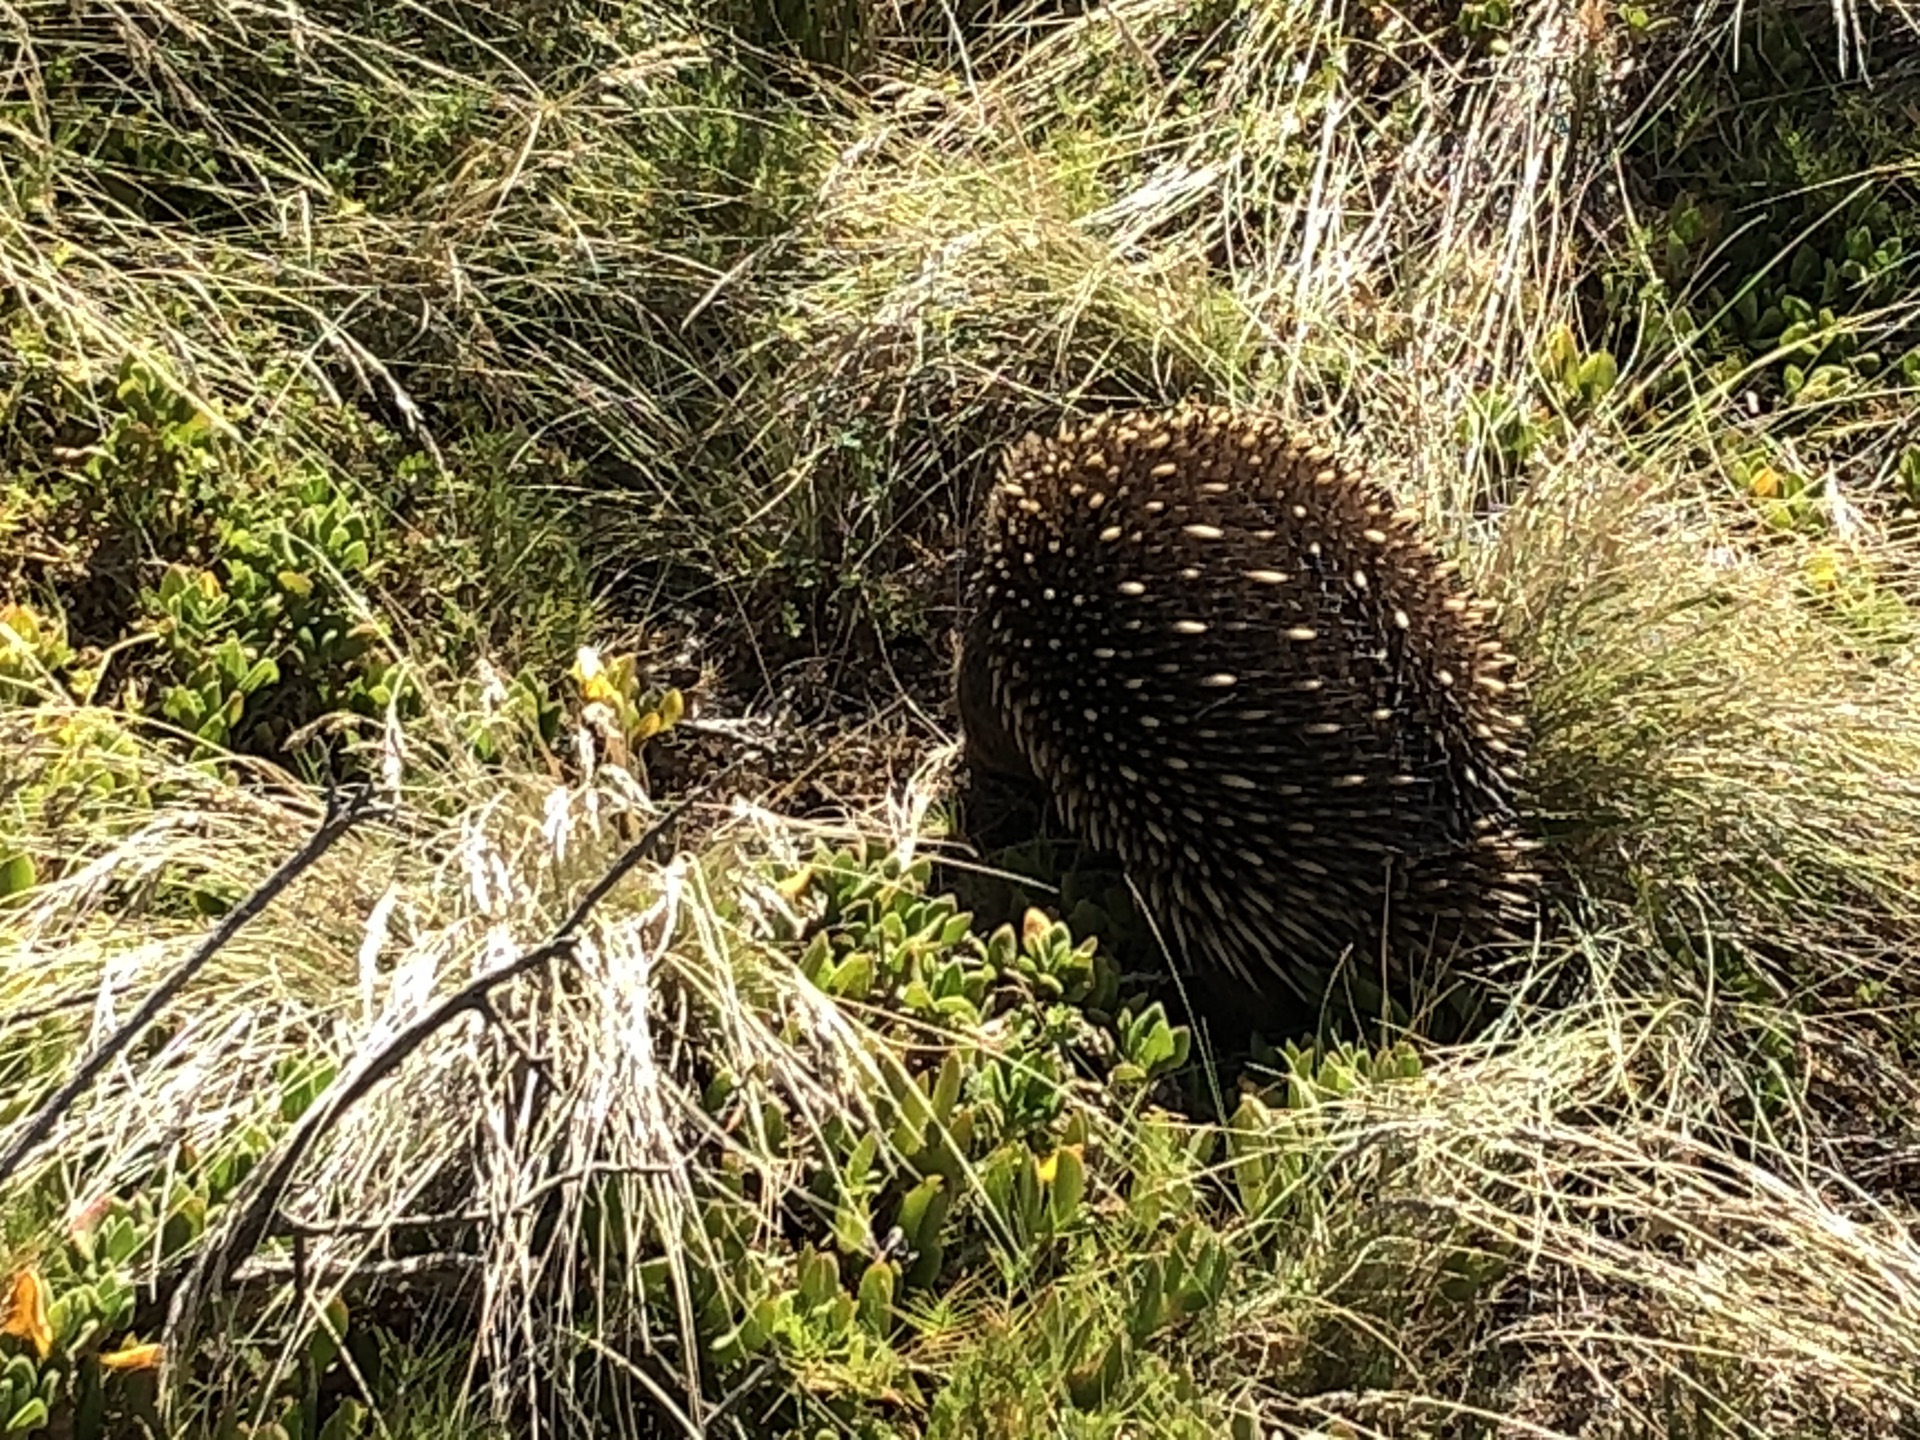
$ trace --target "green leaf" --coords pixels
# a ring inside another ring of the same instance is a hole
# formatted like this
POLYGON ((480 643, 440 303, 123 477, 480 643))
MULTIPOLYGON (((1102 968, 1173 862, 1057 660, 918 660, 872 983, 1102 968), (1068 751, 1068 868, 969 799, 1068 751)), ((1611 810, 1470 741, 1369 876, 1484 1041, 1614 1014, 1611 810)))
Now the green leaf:
POLYGON ((35 886, 37 878, 33 859, 24 852, 16 852, 0 861, 0 899, 23 893, 35 886))
POLYGON ((931 1110, 935 1122, 943 1128, 948 1124, 959 1096, 964 1077, 962 1064, 957 1051, 949 1050, 943 1059, 931 1096, 931 1110))
POLYGON ((799 960, 797 968, 805 979, 824 990, 832 965, 832 944, 828 935, 824 930, 816 933, 799 960))
POLYGON ((101 1241, 108 1259, 115 1265, 124 1264, 139 1247, 141 1238, 137 1228, 129 1218, 123 1215, 112 1215, 101 1226, 101 1241))
POLYGON ((277 684, 281 678, 277 665, 271 657, 263 657, 252 666, 238 682, 238 688, 241 695, 251 694, 266 686, 277 684))
POLYGON ((1611 392, 1617 380, 1618 370, 1617 363, 1611 353, 1604 349, 1593 353, 1582 362, 1577 373, 1576 382, 1583 395, 1590 400, 1597 400, 1611 392))
POLYGON ((936 1232, 943 1220, 950 1201, 944 1176, 934 1174, 926 1177, 902 1199, 897 1214, 897 1223, 909 1246, 917 1250, 936 1236, 928 1234, 929 1226, 936 1232))
POLYGON ((872 1262, 863 1273, 858 1289, 858 1311, 861 1324, 873 1334, 884 1334, 890 1318, 897 1271, 888 1260, 880 1259, 872 1262))
POLYGON ((816 1308, 826 1303, 835 1293, 838 1287, 838 1270, 831 1256, 819 1249, 808 1249, 800 1259, 798 1289, 803 1306, 808 1309, 816 1308))
POLYGON ((198 693, 183 686, 176 686, 169 689, 162 701, 162 712, 165 717, 184 729, 197 733, 206 708, 198 693))
POLYGON ((333 1413, 319 1431, 319 1440, 352 1440, 363 1432, 366 1410, 360 1403, 348 1397, 342 1397, 333 1413))
POLYGON ((861 1001, 868 999, 872 990, 874 974, 874 961, 866 952, 855 952, 840 963, 826 990, 837 998, 861 1001))
POLYGON ((1049 1194, 1049 1212, 1051 1221, 1056 1229, 1064 1227, 1076 1217, 1085 1191, 1086 1174, 1084 1161, 1077 1149, 1063 1146, 1055 1153, 1055 1171, 1049 1194))
POLYGON ((857 1312, 856 1300, 841 1290, 827 1306, 827 1329, 836 1338, 844 1336, 850 1331, 857 1312))
POLYGON ((1809 244, 1802 242, 1796 249, 1790 263, 1788 278, 1790 284, 1797 290, 1809 290, 1823 275, 1823 259, 1809 244))

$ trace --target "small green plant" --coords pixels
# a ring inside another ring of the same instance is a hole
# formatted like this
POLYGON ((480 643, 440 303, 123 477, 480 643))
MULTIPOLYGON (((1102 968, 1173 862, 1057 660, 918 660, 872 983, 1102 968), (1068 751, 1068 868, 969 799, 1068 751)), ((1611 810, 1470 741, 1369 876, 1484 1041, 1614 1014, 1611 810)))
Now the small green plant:
POLYGON ((1792 467, 1781 457, 1764 449, 1734 456, 1728 465, 1735 484, 1770 529, 1802 533, 1823 533, 1827 527, 1827 511, 1823 503, 1824 486, 1792 467))
POLYGON ((673 687, 643 693, 637 676, 635 656, 622 655, 607 663, 592 647, 581 648, 570 676, 576 682, 581 703, 580 721, 606 742, 609 758, 614 764, 630 765, 636 762, 645 743, 675 726, 686 712, 682 693, 673 687))
MULTIPOLYGON (((908 1047, 883 1061, 884 1088, 867 1098, 880 1124, 870 1129, 834 1116, 802 1133, 777 1108, 742 1114, 745 1093, 733 1075, 716 1074, 703 1099, 718 1124, 745 1128, 762 1145, 803 1160, 816 1227, 789 1258, 729 1242, 731 1276, 698 1282, 703 1303, 712 1303, 719 1357, 743 1356, 772 1345, 795 1362, 885 1374, 900 1333, 902 1306, 943 1286, 957 1267, 977 1266, 990 1255, 1009 1277, 1037 1275, 1068 1264, 1096 1221, 1089 1200, 1100 1184, 1086 1101, 1076 1090, 1075 1074, 1093 1066, 1114 1083, 1135 1087, 1184 1063, 1188 1036, 1156 1006, 1121 1006, 1119 1024, 1094 1022, 1094 1002, 1115 1005, 1118 980, 1098 946, 1036 910, 982 940, 949 896, 927 894, 930 865, 865 845, 817 852, 803 867, 775 879, 803 977, 833 1002, 855 1007, 868 1025, 908 1047), (919 1059, 931 1024, 950 1037, 926 1060, 919 1059)), ((712 1218, 707 1234, 729 1234, 732 1222, 712 1218)))
POLYGON ((1319 1110, 1370 1087, 1415 1080, 1423 1071, 1418 1053, 1404 1040, 1376 1053, 1350 1042, 1303 1044, 1290 1043, 1270 1058, 1279 1078, 1259 1093, 1245 1093, 1224 1129, 1226 1154, 1236 1202, 1242 1213, 1262 1222, 1288 1217, 1311 1197, 1310 1178, 1324 1158, 1319 1110))
POLYGON ((1128 1009, 1122 1011, 1117 1022, 1122 1063, 1114 1068, 1111 1078, 1114 1083, 1145 1082, 1184 1067, 1190 1051, 1190 1034, 1185 1027, 1175 1027, 1168 1022, 1163 1005, 1156 1001, 1137 1014, 1128 1009))
MULTIPOLYGON (((157 1425, 150 1374, 161 1361, 158 1344, 128 1332, 139 1288, 161 1266, 178 1260, 202 1240, 208 1225, 270 1147, 280 1126, 291 1123, 318 1095, 334 1074, 333 1062, 315 1057, 289 1057, 279 1065, 275 1079, 276 1112, 264 1122, 239 1126, 209 1155, 183 1143, 145 1180, 88 1195, 69 1207, 57 1196, 62 1186, 51 1180, 26 1202, 50 1220, 39 1229, 47 1241, 0 1259, 0 1434, 31 1434, 53 1428, 78 1440, 104 1440, 139 1424, 157 1425)), ((305 1397, 293 1392, 285 1408, 299 1410, 305 1397)), ((331 1356, 308 1373, 324 1375, 331 1356)))
MULTIPOLYGON (((1739 52, 1693 75, 1632 145, 1630 171, 1646 189, 1641 209, 1655 217, 1638 236, 1646 271, 1637 281, 1614 285, 1607 308, 1639 329, 1639 350, 1657 360, 1684 346, 1709 380, 1748 386, 1768 402, 1808 411, 1842 402, 1869 403, 1890 370, 1903 370, 1920 339, 1902 302, 1920 222, 1909 187, 1898 179, 1908 144, 1870 88, 1834 75, 1835 31, 1795 14, 1768 11, 1742 27, 1739 52)), ((1684 380, 1675 372, 1665 382, 1678 391, 1684 380)))
POLYGON ((160 702, 164 716, 211 746, 224 746, 243 718, 247 696, 280 679, 276 660, 243 643, 230 620, 237 608, 233 596, 210 570, 195 573, 177 565, 168 570, 153 601, 159 616, 155 629, 179 663, 187 668, 183 681, 166 687, 160 702))
POLYGON ((171 565, 156 588, 141 595, 172 680, 160 691, 161 712, 210 748, 236 745, 270 751, 298 727, 337 710, 379 717, 405 691, 397 665, 380 651, 381 626, 361 613, 354 588, 372 569, 369 526, 355 506, 323 476, 310 476, 281 502, 268 501, 257 514, 221 521, 215 543, 218 569, 171 565))
POLYGON ((1618 363, 1611 351, 1600 349, 1583 353, 1571 327, 1564 323, 1554 329, 1538 363, 1540 374, 1549 394, 1570 417, 1579 418, 1590 413, 1614 390, 1618 377, 1618 363))
POLYGON ((1911 645, 1920 635, 1920 619, 1909 602, 1870 559, 1850 554, 1832 546, 1821 546, 1808 555, 1803 570, 1803 586, 1808 598, 1835 622, 1847 642, 1873 653, 1889 655, 1911 645))
POLYGON ((524 745, 549 754, 558 737, 566 714, 563 702, 531 665, 504 681, 488 662, 481 660, 478 677, 469 688, 469 701, 463 708, 465 742, 476 757, 488 764, 498 763, 524 745))
POLYGON ((1480 389, 1469 395, 1458 422, 1459 442, 1478 457, 1479 467, 1488 483, 1501 490, 1523 473, 1528 462, 1552 432, 1552 416, 1542 407, 1535 407, 1510 394, 1491 388, 1480 389))
POLYGON ((1475 456, 1482 479, 1495 496, 1507 496, 1544 444, 1565 438, 1569 425, 1590 417, 1616 389, 1619 364, 1609 349, 1582 350, 1570 325, 1562 324, 1552 332, 1534 364, 1536 387, 1532 398, 1518 391, 1489 385, 1470 392, 1456 426, 1459 443, 1475 456))
POLYGON ((0 705, 27 702, 39 696, 53 679, 70 666, 75 657, 67 642, 65 624, 59 616, 45 616, 23 604, 0 604, 0 705))
POLYGON ((162 552, 181 549, 202 531, 205 515, 218 514, 228 498, 230 456, 222 444, 214 412, 189 395, 176 379, 147 359, 131 355, 122 359, 112 393, 114 407, 98 439, 85 451, 81 469, 92 511, 89 520, 135 531, 147 547, 162 552))

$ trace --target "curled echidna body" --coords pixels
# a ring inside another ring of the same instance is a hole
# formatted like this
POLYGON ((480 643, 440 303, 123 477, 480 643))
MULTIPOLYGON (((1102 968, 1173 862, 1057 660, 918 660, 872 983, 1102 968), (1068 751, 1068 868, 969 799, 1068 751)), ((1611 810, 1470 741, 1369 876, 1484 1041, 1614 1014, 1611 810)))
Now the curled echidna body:
POLYGON ((1344 956, 1370 974, 1384 946, 1397 971, 1416 958, 1516 929, 1530 900, 1512 801, 1523 739, 1509 657, 1486 628, 1484 612, 1383 491, 1267 416, 1186 407, 1170 414, 1108 415, 1054 439, 1031 436, 1012 449, 985 506, 962 656, 959 700, 969 755, 976 767, 1036 776, 1073 832, 1120 859, 1156 920, 1192 961, 1211 962, 1256 985, 1275 975, 1312 1000, 1344 956))

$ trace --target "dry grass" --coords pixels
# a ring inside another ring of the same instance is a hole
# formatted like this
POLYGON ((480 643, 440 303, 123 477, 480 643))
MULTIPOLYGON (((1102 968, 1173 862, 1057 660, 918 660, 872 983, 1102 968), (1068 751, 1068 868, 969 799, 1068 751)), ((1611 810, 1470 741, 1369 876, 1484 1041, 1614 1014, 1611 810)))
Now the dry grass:
MULTIPOLYGON (((744 946, 737 907, 771 901, 746 866, 722 869, 722 896, 701 866, 684 857, 626 883, 596 909, 573 957, 497 994, 494 1025, 469 1015, 428 1038, 365 1104, 347 1112, 303 1167, 282 1214, 291 1229, 307 1229, 312 1295, 269 1288, 248 1323, 287 1334, 283 1365, 327 1301, 386 1248, 404 1217, 465 1212, 483 1225, 479 1330, 470 1361, 493 1379, 490 1400, 505 1414, 528 1405, 566 1429, 569 1404, 590 1404, 563 1379, 584 1348, 624 1351, 649 1332, 637 1269, 583 1297, 576 1287, 612 1274, 596 1245, 628 1258, 664 1252, 683 1291, 686 1265, 726 1275, 728 1261, 700 1250, 707 1199, 697 1179, 729 1156, 762 1172, 776 1199, 794 1177, 756 1137, 719 1133, 700 1095, 719 1064, 741 1077, 743 1104, 776 1103, 797 1127, 870 1116, 886 1051, 783 963, 744 946), (603 1215, 617 1193, 624 1223, 583 1234, 589 1205, 603 1215), (595 1316, 591 1336, 572 1330, 583 1310, 595 1316)), ((53 1143, 7 1186, 17 1204, 49 1177, 78 1204, 145 1183, 155 1159, 184 1145, 210 1156, 259 1125, 277 1126, 281 1089, 269 1079, 285 1063, 331 1062, 344 1088, 447 992, 542 942, 624 846, 620 818, 648 810, 624 772, 601 770, 573 786, 495 774, 470 808, 446 812, 458 774, 410 772, 396 798, 400 820, 364 826, 317 864, 170 1007, 158 1039, 135 1047, 63 1121, 53 1143)), ((164 750, 142 744, 118 763, 159 801, 120 813, 96 801, 52 832, 39 814, 14 813, 7 830, 54 878, 9 914, 0 993, 12 1015, 65 1006, 67 1045, 86 1050, 183 958, 204 932, 179 903, 196 890, 243 894, 302 839, 318 815, 313 797, 290 785, 273 794, 170 762, 164 750)), ((45 708, 5 718, 8 788, 35 794, 77 751, 58 726, 89 719, 45 708)), ((697 1354, 657 1335, 676 1369, 664 1388, 700 1395, 697 1354)), ((749 1233, 775 1224, 772 1208, 746 1216, 749 1233)), ((710 856, 736 848, 723 824, 710 856)))
POLYGON ((1727 1069, 1710 1016, 1689 1003, 1623 1001, 1571 1012, 1537 1025, 1500 1054, 1457 1053, 1409 1093, 1333 1110, 1319 1119, 1334 1154, 1320 1222, 1288 1258, 1311 1275, 1293 1294, 1281 1286, 1243 1297, 1229 1323, 1228 1368, 1244 1365, 1251 1346, 1275 1368, 1270 1403, 1301 1429, 1342 1419, 1360 1434, 1445 1432, 1479 1414, 1502 1434, 1897 1434, 1916 1414, 1912 1373, 1920 1262, 1904 1213, 1881 1206, 1788 1138, 1732 1148, 1706 1084, 1727 1069), (1499 1257, 1508 1277, 1490 1303, 1449 1306, 1437 1298, 1449 1252, 1499 1257), (1326 1373, 1328 1351, 1393 1348, 1398 1370, 1376 1385, 1302 1391, 1299 1374, 1326 1373))
MULTIPOLYGON (((897 493, 937 498, 1017 425, 1050 424, 1062 410, 1202 393, 1313 416, 1329 412, 1447 525, 1463 531, 1481 507, 1453 430, 1472 390, 1529 391, 1541 339, 1561 318, 1579 263, 1573 236, 1607 160, 1580 125, 1582 94, 1608 83, 1609 52, 1595 52, 1567 6, 1533 7, 1491 73, 1436 64, 1409 30, 1388 24, 1376 49, 1357 47, 1330 14, 1245 11, 1206 22, 1177 0, 1144 0, 1055 22, 962 85, 908 79, 866 113, 782 252, 804 283, 757 303, 783 322, 772 384, 780 455, 794 455, 794 482, 814 486, 812 511, 838 517, 849 497, 831 469, 836 440, 852 432, 881 457, 897 493)), ((909 523, 908 512, 875 516, 880 530, 909 523)))

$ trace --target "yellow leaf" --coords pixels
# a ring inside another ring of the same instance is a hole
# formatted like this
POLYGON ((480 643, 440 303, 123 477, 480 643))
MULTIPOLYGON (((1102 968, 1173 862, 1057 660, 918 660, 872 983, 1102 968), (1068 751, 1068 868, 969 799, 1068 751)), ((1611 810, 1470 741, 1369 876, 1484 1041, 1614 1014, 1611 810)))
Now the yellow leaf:
POLYGON ((813 877, 812 865, 808 865, 801 868, 793 874, 776 883, 775 890, 789 902, 795 902, 807 889, 813 877))
POLYGON ((16 1273, 9 1285, 4 1322, 0 1320, 0 1334, 10 1335, 26 1340, 33 1345, 39 1357, 44 1360, 50 1352, 53 1338, 48 1321, 46 1287, 36 1271, 29 1267, 16 1273))
POLYGON ((1826 589, 1835 588, 1840 580, 1840 561, 1832 550, 1822 549, 1812 553, 1807 562, 1807 576, 1814 585, 1826 589))
POLYGON ((632 741, 636 744, 642 743, 664 729, 659 713, 649 712, 641 717, 633 728, 632 741))
POLYGON ((1029 907, 1023 916, 1022 923, 1022 941, 1028 944, 1037 943, 1047 932, 1051 924, 1046 914, 1036 907, 1029 907))
POLYGON ((1045 1157, 1036 1160, 1036 1171, 1038 1179, 1044 1184, 1051 1184, 1056 1176, 1059 1164, 1059 1152, 1056 1150, 1045 1157))
POLYGON ((575 663, 570 673, 584 688, 603 673, 605 668, 597 650, 592 647, 583 646, 578 649, 575 663))
POLYGON ((217 598, 221 593, 221 587, 218 579, 211 571, 203 570, 198 573, 195 582, 198 588, 207 599, 217 598))
POLYGON ((1567 374, 1575 367, 1578 356, 1578 347, 1570 326, 1563 321, 1550 336, 1546 348, 1548 360, 1552 370, 1562 375, 1567 374))
POLYGON ((662 697, 657 708, 661 718, 663 729, 670 728, 679 722, 684 715, 685 707, 683 696, 677 688, 669 688, 662 697))
POLYGON ((23 605, 10 604, 0 608, 0 627, 9 630, 30 648, 40 635, 37 617, 23 605))
POLYGON ((135 1343, 130 1340, 118 1350, 110 1353, 102 1353, 98 1358, 101 1366, 110 1371, 140 1371, 157 1369, 162 1356, 162 1347, 158 1342, 135 1343))
POLYGON ((1772 498, 1780 493, 1782 482, 1779 473, 1770 466, 1762 465, 1750 478, 1749 487, 1752 494, 1759 498, 1772 498))

